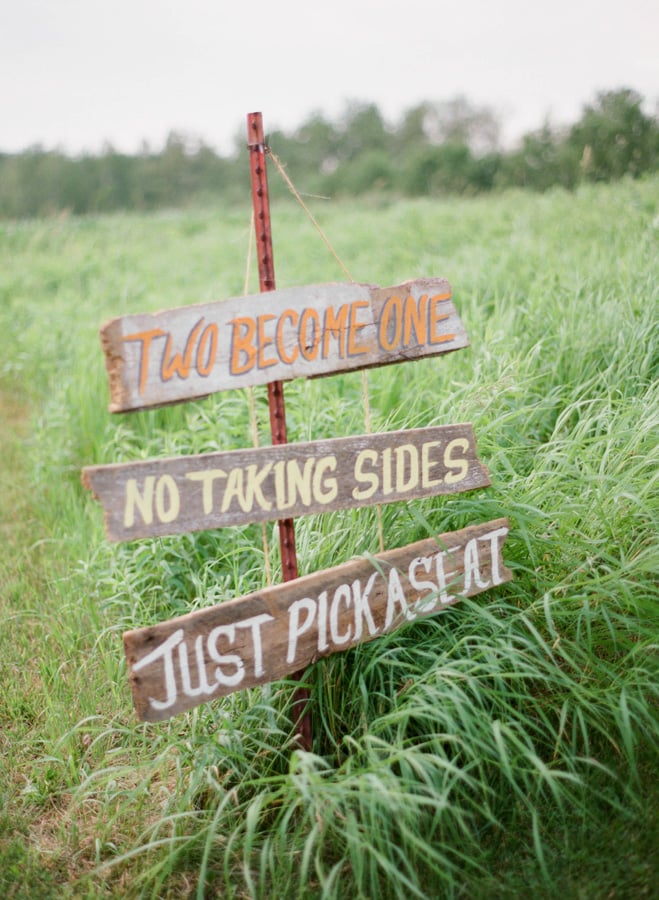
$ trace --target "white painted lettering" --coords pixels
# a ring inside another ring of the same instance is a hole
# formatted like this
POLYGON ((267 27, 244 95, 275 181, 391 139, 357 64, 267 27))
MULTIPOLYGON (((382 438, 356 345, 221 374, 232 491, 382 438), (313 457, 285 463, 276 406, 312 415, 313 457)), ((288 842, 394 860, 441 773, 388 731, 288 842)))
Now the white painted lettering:
POLYGON ((401 614, 408 620, 412 620, 417 616, 414 612, 410 610, 408 606, 398 570, 392 567, 389 572, 388 583, 387 605, 384 628, 386 630, 390 627, 394 620, 396 603, 399 605, 401 614))
POLYGON ((339 610, 339 603, 343 602, 348 609, 351 605, 352 599, 352 595, 349 584, 342 584, 335 591, 330 610, 330 632, 332 640, 335 644, 341 645, 346 643, 350 640, 351 634, 351 627, 343 634, 339 634, 338 630, 339 610))
POLYGON ((437 465, 437 460, 431 459, 430 454, 432 448, 441 447, 441 441, 432 441, 423 443, 421 451, 422 458, 421 465, 421 473, 422 487, 425 489, 433 487, 442 483, 442 477, 431 479, 430 474, 431 468, 437 465))
POLYGON ((178 646, 179 666, 182 688, 184 694, 191 697, 202 695, 211 695, 217 687, 208 683, 204 657, 203 640, 203 635, 198 635, 195 641, 195 654, 199 683, 197 687, 192 687, 186 642, 184 641, 178 646))
POLYGON ((352 586, 354 606, 355 633, 353 640, 356 642, 360 640, 363 632, 363 622, 365 621, 370 635, 376 634, 379 630, 375 624, 369 604, 369 596, 375 582, 379 574, 377 571, 370 576, 365 589, 362 593, 360 581, 355 579, 352 586))
POLYGON ((411 444, 406 444, 395 448, 396 490, 399 493, 405 493, 417 487, 419 480, 419 458, 417 448, 411 444), (406 479, 405 475, 406 466, 408 470, 406 479))
POLYGON ((315 500, 320 503, 327 504, 335 500, 338 494, 338 482, 336 478, 332 477, 327 477, 323 482, 323 477, 327 471, 336 471, 337 461, 335 456, 331 455, 322 458, 317 462, 313 478, 313 492, 315 500))
POLYGON ((214 669, 214 676, 218 685, 234 687, 241 683, 245 675, 245 666, 240 656, 236 654, 221 654, 217 646, 217 642, 220 637, 226 637, 231 645, 235 640, 235 624, 229 624, 222 626, 217 626, 208 634, 207 643, 208 656, 219 665, 214 669), (228 674, 220 667, 235 667, 233 674, 228 674))
POLYGON ((392 468, 393 448, 387 446, 382 453, 382 489, 384 496, 388 496, 393 493, 393 473, 392 468))
POLYGON ((315 462, 314 458, 309 458, 305 462, 302 470, 297 459, 292 459, 288 460, 286 469, 288 485, 288 506, 293 506, 297 499, 298 494, 303 505, 308 506, 311 504, 312 494, 312 474, 315 462))
POLYGON ((292 603, 288 610, 289 614, 289 620, 287 660, 288 664, 294 662, 297 651, 298 638, 311 628, 316 614, 316 602, 310 598, 302 598, 292 603), (300 610, 306 611, 306 619, 300 624, 300 610))
POLYGON ((173 477, 169 474, 165 474, 159 478, 156 486, 155 497, 155 506, 158 519, 163 523, 171 523, 178 517, 180 510, 180 497, 177 485, 173 477), (169 499, 166 501, 166 494, 169 499))
POLYGON ((444 452, 444 464, 448 470, 444 478, 446 484, 454 484, 464 480, 468 472, 468 461, 462 457, 454 458, 454 451, 462 450, 463 453, 467 451, 469 446, 469 441, 465 438, 456 438, 448 443, 444 452))
POLYGON ((227 478, 227 482, 224 495, 222 500, 221 511, 225 512, 229 510, 233 499, 237 500, 243 512, 249 512, 249 507, 244 488, 244 473, 243 469, 238 467, 230 470, 227 478))
POLYGON ((271 471, 273 464, 269 463, 260 468, 255 464, 251 464, 247 466, 246 503, 248 512, 254 508, 255 502, 264 510, 269 511, 272 507, 272 503, 265 498, 262 491, 262 486, 264 481, 271 471))
POLYGON ((456 552, 459 548, 448 548, 447 550, 441 551, 435 556, 436 566, 437 585, 439 592, 439 600, 442 605, 446 605, 451 603, 455 600, 455 596, 448 593, 447 587, 454 586, 453 581, 448 580, 456 575, 455 570, 447 572, 444 567, 444 559, 447 558, 451 562, 451 554, 456 552))
POLYGON ((423 568, 429 575, 432 567, 433 557, 418 557, 412 560, 408 568, 408 578, 412 587, 422 595, 413 605, 413 610, 418 614, 425 614, 430 612, 436 607, 438 597, 437 586, 433 582, 426 580, 421 580, 417 578, 416 569, 423 568))
POLYGON ((328 649, 329 645, 327 639, 327 591, 323 591, 318 598, 318 651, 321 652, 328 649))
POLYGON ((169 636, 164 642, 133 665, 133 671, 137 672, 161 658, 163 659, 166 700, 162 701, 149 697, 149 702, 154 709, 161 710, 169 708, 177 701, 177 691, 173 659, 173 650, 183 641, 184 635, 183 629, 178 629, 169 636))
POLYGON ((364 488, 355 487, 352 492, 352 495, 355 500, 366 500, 373 496, 377 490, 379 485, 379 477, 373 472, 364 471, 364 467, 367 463, 373 466, 377 463, 378 455, 375 450, 365 449, 358 454, 355 462, 354 471, 355 480, 362 484, 366 484, 369 486, 364 488))
POLYGON ((153 503, 155 483, 155 475, 145 477, 143 491, 141 494, 137 484, 137 479, 127 479, 125 489, 126 491, 124 513, 124 527, 129 528, 135 524, 135 509, 138 508, 144 524, 150 525, 153 520, 153 503))
POLYGON ((209 469, 200 471, 186 473, 185 477, 189 480, 202 482, 202 492, 203 512, 207 515, 213 511, 213 487, 214 481, 220 478, 226 478, 226 472, 221 469, 209 469))
POLYGON ((264 613, 244 620, 236 624, 238 628, 251 628, 252 645, 254 654, 254 675, 258 677, 263 675, 264 671, 263 664, 263 656, 261 628, 267 622, 274 621, 274 616, 264 613))
POLYGON ((499 538, 505 538, 509 531, 508 527, 502 527, 480 537, 480 540, 490 542, 490 551, 492 566, 492 581, 493 585, 498 585, 502 583, 503 579, 499 567, 499 538))
POLYGON ((467 542, 464 551, 464 585, 463 589, 460 593, 464 596, 471 590, 472 580, 475 586, 480 589, 487 589, 491 583, 487 580, 481 580, 480 571, 480 563, 478 551, 478 543, 476 538, 473 538, 467 542))

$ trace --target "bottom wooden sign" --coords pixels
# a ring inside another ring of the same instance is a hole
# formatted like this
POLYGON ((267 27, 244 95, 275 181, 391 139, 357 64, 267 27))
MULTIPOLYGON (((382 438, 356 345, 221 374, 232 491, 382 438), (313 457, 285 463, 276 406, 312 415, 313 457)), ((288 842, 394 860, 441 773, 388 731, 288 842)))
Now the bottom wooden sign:
POLYGON ((513 578, 502 559, 502 547, 509 530, 508 519, 501 519, 444 534, 368 558, 359 559, 165 622, 125 633, 123 637, 136 711, 140 720, 160 721, 222 695, 285 677, 330 654, 370 640, 419 617, 426 616, 513 578))

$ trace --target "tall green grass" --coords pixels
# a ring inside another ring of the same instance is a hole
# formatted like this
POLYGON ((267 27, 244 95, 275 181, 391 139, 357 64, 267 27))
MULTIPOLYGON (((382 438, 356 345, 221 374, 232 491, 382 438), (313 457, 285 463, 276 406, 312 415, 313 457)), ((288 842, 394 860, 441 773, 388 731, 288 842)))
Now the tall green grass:
MULTIPOLYGON (((493 484, 488 490, 382 508, 386 548, 504 514, 512 521, 504 557, 516 575, 513 583, 313 666, 307 673, 314 738, 313 753, 296 748, 291 710, 294 685, 285 682, 235 694, 159 725, 139 725, 132 714, 120 633, 258 589, 265 581, 266 561, 279 581, 278 549, 272 527, 266 548, 256 526, 109 546, 103 536, 100 509, 79 485, 82 465, 249 446, 249 397, 242 391, 162 410, 110 417, 97 329, 106 317, 243 294, 249 229, 248 209, 3 224, 0 274, 1 394, 30 406, 29 429, 2 439, 13 460, 2 476, 3 549, 1 662, 6 701, 1 714, 4 818, 0 823, 0 883, 16 896, 49 893, 63 879, 70 894, 146 896, 356 897, 551 896, 638 896, 656 883, 656 821, 658 580, 657 209, 659 182, 655 179, 541 195, 509 193, 487 199, 324 205, 314 211, 355 280, 390 284, 425 275, 448 276, 472 347, 448 356, 368 372, 372 425, 377 431, 471 420, 493 484)), ((362 433, 365 420, 361 374, 286 385, 289 440, 362 433)), ((354 510, 297 520, 299 568, 308 573, 379 549, 376 511, 354 510)), ((283 203, 272 208, 278 287, 344 278, 299 207, 283 203)), ((260 441, 268 443, 266 392, 255 392, 260 441)))

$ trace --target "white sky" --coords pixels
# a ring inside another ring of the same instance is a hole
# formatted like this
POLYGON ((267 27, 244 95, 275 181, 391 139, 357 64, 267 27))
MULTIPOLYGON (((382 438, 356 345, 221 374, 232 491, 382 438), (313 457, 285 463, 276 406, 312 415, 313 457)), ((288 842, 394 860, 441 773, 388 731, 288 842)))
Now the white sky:
POLYGON ((541 126, 547 118, 554 124, 574 122, 598 91, 630 86, 646 97, 646 112, 654 111, 659 95, 659 2, 655 0, 373 0, 271 0, 71 0, 0 0, 0 152, 18 151, 36 143, 74 153, 100 150, 105 140, 127 152, 136 152, 144 138, 157 150, 173 128, 201 137, 225 154, 233 150, 235 138, 244 134, 246 113, 261 110, 266 131, 296 128, 316 109, 335 121, 349 100, 375 102, 389 122, 422 100, 445 101, 461 94, 477 105, 487 105, 499 114, 507 140, 541 126))

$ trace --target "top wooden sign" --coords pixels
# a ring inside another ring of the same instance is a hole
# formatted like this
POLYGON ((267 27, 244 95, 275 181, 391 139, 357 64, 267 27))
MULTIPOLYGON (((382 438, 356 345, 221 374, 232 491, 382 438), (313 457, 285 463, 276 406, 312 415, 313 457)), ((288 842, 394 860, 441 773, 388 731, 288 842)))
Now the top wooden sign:
POLYGON ((149 314, 123 316, 104 324, 100 334, 110 380, 111 412, 131 411, 203 397, 223 390, 335 373, 442 354, 468 346, 468 337, 451 300, 450 284, 444 279, 430 277, 387 288, 355 283, 336 283, 279 290, 149 314))

